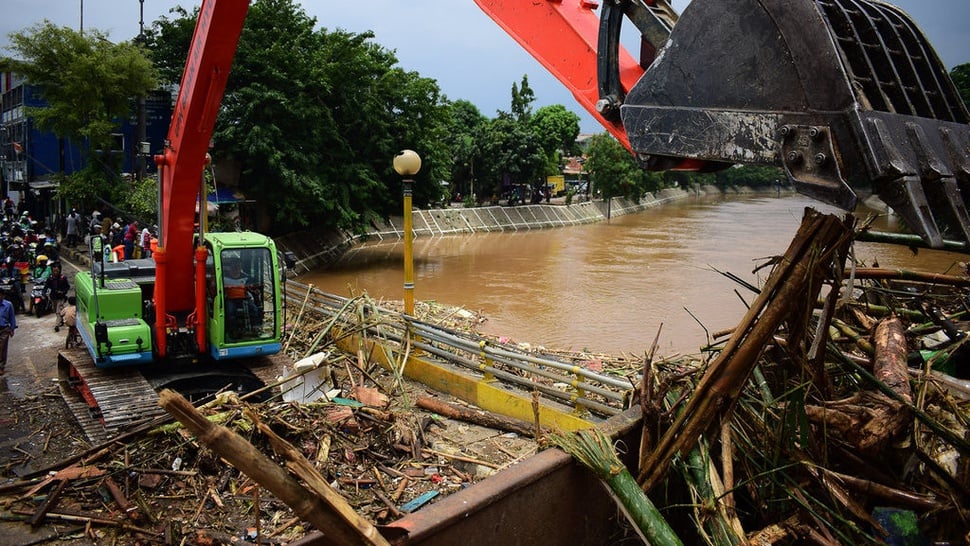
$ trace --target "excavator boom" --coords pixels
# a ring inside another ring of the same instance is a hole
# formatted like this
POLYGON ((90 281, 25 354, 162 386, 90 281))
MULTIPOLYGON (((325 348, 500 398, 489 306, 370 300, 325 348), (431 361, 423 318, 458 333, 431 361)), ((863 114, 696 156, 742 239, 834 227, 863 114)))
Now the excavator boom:
POLYGON ((584 107, 636 154, 644 167, 654 170, 682 168, 711 169, 742 163, 780 166, 799 192, 849 210, 855 208, 861 188, 871 189, 898 213, 931 247, 944 247, 944 238, 959 240, 970 249, 970 216, 967 211, 970 179, 970 115, 933 48, 914 22, 896 6, 876 0, 693 0, 679 17, 664 0, 622 0, 599 3, 593 0, 476 0, 481 7, 569 88, 584 107), (620 46, 620 27, 626 18, 640 31, 641 49, 638 62, 620 46))

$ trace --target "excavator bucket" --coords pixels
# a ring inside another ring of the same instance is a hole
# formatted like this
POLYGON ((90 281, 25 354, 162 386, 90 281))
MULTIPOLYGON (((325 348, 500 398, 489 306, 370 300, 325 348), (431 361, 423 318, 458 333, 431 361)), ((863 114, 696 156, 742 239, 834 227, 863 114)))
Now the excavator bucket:
POLYGON ((853 188, 870 187, 931 247, 943 247, 944 237, 970 243, 970 217, 966 211, 970 182, 970 115, 933 48, 911 19, 895 6, 874 0, 693 0, 682 14, 655 60, 626 96, 620 112, 632 148, 649 168, 665 169, 685 158, 725 164, 747 163, 780 165, 799 192, 851 211, 858 197, 853 188))
POLYGON ((798 192, 851 211, 858 201, 856 189, 866 188, 879 195, 929 246, 943 247, 945 237, 961 241, 970 249, 970 221, 966 201, 970 186, 970 116, 936 53, 912 20, 897 7, 875 0, 693 0, 679 17, 665 0, 559 0, 476 0, 477 4, 571 90, 578 101, 638 156, 645 168, 711 170, 741 163, 781 166, 798 192), (641 33, 638 59, 620 44, 620 28, 628 20, 641 33))

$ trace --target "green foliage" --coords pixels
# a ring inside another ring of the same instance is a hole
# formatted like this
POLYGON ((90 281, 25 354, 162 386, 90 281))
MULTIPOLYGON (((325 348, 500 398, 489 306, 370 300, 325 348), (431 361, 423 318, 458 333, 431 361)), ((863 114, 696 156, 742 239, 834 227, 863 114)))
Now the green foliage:
POLYGON ((49 130, 59 137, 87 143, 90 150, 109 149, 112 142, 111 134, 120 126, 120 120, 130 115, 131 98, 147 94, 157 83, 149 61, 140 47, 130 42, 111 43, 104 34, 96 30, 89 30, 82 34, 67 27, 58 27, 46 21, 24 31, 12 33, 10 49, 16 52, 18 59, 6 59, 5 68, 22 75, 39 89, 47 107, 32 109, 29 113, 41 130, 49 130))
POLYGON ((162 16, 152 23, 151 27, 145 31, 144 41, 150 57, 158 73, 160 82, 165 85, 175 85, 180 82, 188 53, 189 46, 194 30, 198 13, 198 7, 191 14, 179 5, 170 9, 172 17, 162 16))
POLYGON ((472 194, 476 192, 475 184, 476 172, 476 160, 480 153, 477 138, 487 120, 473 104, 466 100, 458 100, 450 103, 449 107, 445 141, 449 144, 452 153, 451 168, 451 183, 454 190, 466 196, 466 200, 472 201, 472 194))
POLYGON ((546 156, 536 135, 525 123, 521 123, 506 114, 486 123, 479 138, 479 148, 481 152, 480 167, 480 178, 483 182, 481 195, 486 196, 491 194, 500 195, 503 187, 510 183, 526 183, 532 185, 544 179, 546 160, 546 156))
MULTIPOLYGON (((527 76, 523 76, 519 85, 513 84, 510 105, 511 112, 499 112, 497 117, 479 124, 476 136, 476 173, 480 181, 478 194, 484 197, 499 196, 509 184, 522 183, 534 186, 544 185, 546 175, 558 173, 559 158, 556 139, 564 138, 571 129, 571 119, 554 108, 545 111, 539 120, 531 109, 536 97, 529 86, 527 76), (550 135, 543 135, 543 130, 553 131, 550 135)), ((578 136, 578 115, 575 129, 578 136)))
MULTIPOLYGON (((282 232, 307 226, 361 230, 372 220, 400 212, 401 181, 391 167, 393 156, 402 148, 412 148, 422 156, 423 165, 414 185, 416 206, 441 199, 441 180, 448 180, 453 157, 449 147, 437 144, 445 140, 448 111, 436 82, 399 68, 394 54, 373 42, 373 35, 314 29, 317 23, 291 0, 258 0, 250 7, 213 137, 215 159, 239 164, 241 190, 264 206, 262 231, 282 232)), ((157 53, 187 50, 186 26, 195 23, 178 19, 155 25, 151 44, 157 53)))
POLYGON ((781 168, 769 166, 751 165, 736 165, 718 172, 714 174, 717 184, 723 186, 739 186, 764 187, 776 185, 779 181, 783 181, 787 180, 786 176, 781 168))
POLYGON ((510 111, 513 118, 518 121, 527 122, 532 114, 532 106, 535 101, 535 95, 528 83, 528 75, 523 75, 520 86, 514 83, 511 90, 511 107, 510 111))
POLYGON ((132 183, 129 191, 125 194, 124 201, 124 208, 129 211, 135 218, 140 219, 145 222, 158 217, 158 185, 156 177, 146 177, 132 183))
POLYGON ((578 115, 568 110, 562 105, 551 105, 539 108, 530 120, 530 127, 536 134, 544 151, 550 156, 555 158, 557 162, 562 155, 570 156, 578 154, 576 140, 580 132, 580 119, 578 115))
POLYGON ((956 87, 965 105, 970 109, 970 63, 965 63, 952 68, 954 69, 950 72, 950 76, 956 87))
POLYGON ((101 170, 89 167, 68 175, 58 173, 52 176, 52 180, 58 183, 57 195, 73 203, 78 204, 85 208, 91 204, 95 203, 99 197, 108 194, 110 185, 101 170))
POLYGON ((637 201, 644 192, 641 183, 644 179, 641 171, 631 153, 614 138, 606 133, 602 133, 593 136, 589 141, 585 166, 593 186, 605 199, 622 196, 637 201))

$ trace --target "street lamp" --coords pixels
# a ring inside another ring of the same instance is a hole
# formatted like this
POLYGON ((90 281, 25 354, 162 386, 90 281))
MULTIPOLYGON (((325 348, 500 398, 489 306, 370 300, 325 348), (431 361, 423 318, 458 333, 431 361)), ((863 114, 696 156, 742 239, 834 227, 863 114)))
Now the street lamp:
POLYGON ((404 227, 404 313, 413 316, 414 312, 413 243, 412 212, 412 192, 413 176, 419 172, 421 165, 420 156, 414 151, 406 149, 398 153, 393 160, 393 167, 398 174, 403 177, 404 227))

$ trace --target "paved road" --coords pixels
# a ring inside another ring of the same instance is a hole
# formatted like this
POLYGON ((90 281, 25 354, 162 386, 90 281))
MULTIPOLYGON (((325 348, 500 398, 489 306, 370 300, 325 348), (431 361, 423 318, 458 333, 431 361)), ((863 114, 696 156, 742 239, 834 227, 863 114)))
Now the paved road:
MULTIPOLYGON (((57 351, 64 346, 66 338, 66 328, 55 333, 56 316, 51 313, 38 318, 27 314, 17 314, 18 328, 10 343, 8 350, 8 360, 4 381, 8 390, 15 393, 28 392, 31 384, 35 384, 39 380, 51 380, 57 376, 56 363, 57 351)), ((77 266, 62 258, 63 271, 73 283, 74 274, 78 271, 77 266)))

